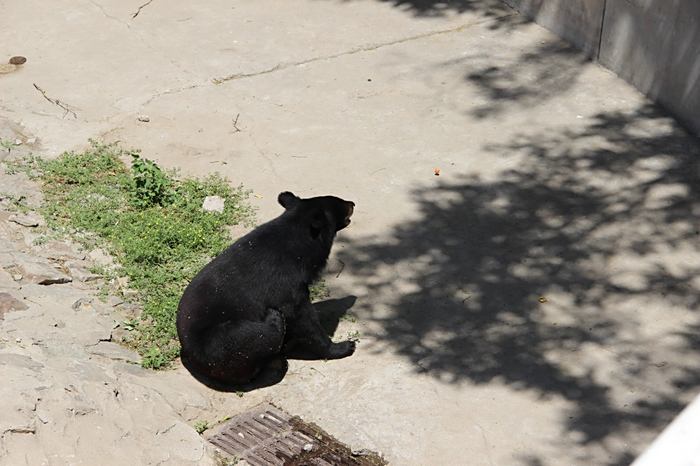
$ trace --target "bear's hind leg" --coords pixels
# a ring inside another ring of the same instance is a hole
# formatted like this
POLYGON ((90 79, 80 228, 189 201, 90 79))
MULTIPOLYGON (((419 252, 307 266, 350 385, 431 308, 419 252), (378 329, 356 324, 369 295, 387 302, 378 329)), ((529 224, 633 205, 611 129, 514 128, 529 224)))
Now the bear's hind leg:
POLYGON ((291 359, 339 359, 347 357, 354 353, 356 345, 354 341, 333 342, 321 325, 316 311, 311 303, 306 300, 298 309, 296 319, 290 323, 287 330, 286 341, 282 351, 285 356, 291 359))
POLYGON ((260 372, 266 370, 271 361, 278 359, 284 339, 285 331, 284 317, 276 310, 270 309, 264 322, 247 321, 236 323, 227 322, 219 325, 208 333, 204 338, 206 346, 203 357, 208 367, 208 371, 212 377, 223 382, 236 383, 247 383, 258 376, 260 372))

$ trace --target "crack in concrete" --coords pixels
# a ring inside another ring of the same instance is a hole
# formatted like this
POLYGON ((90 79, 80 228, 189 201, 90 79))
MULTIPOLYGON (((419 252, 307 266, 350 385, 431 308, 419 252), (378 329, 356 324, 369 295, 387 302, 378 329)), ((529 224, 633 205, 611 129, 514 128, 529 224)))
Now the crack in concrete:
POLYGON ((98 8, 105 17, 112 20, 116 21, 125 26, 129 29, 131 29, 131 25, 117 17, 111 15, 106 12, 105 8, 94 0, 88 0, 91 4, 98 8))
POLYGON ((165 434, 175 427, 177 424, 178 423, 173 423, 170 426, 162 430, 158 430, 156 433, 156 435, 161 435, 165 434))
POLYGON ((290 68, 301 66, 320 61, 332 60, 338 58, 355 54, 374 51, 382 48, 441 35, 459 32, 471 27, 484 23, 509 17, 517 13, 506 13, 495 17, 463 24, 457 27, 428 32, 395 40, 382 43, 362 46, 343 52, 311 58, 295 62, 281 63, 267 69, 261 71, 248 73, 239 73, 233 74, 219 78, 212 78, 213 84, 221 84, 229 81, 250 78, 268 74, 290 68))
POLYGON ((205 83, 193 84, 174 89, 168 89, 154 94, 141 105, 145 106, 149 104, 154 100, 166 95, 177 94, 189 90, 201 88, 207 85, 206 81, 205 83))
MULTIPOLYGON (((99 343, 106 342, 113 342, 113 338, 111 334, 108 338, 99 338, 97 342, 83 345, 84 348, 93 348, 99 345, 99 343)), ((108 357, 106 358, 110 359, 114 358, 108 357)))
POLYGON ((136 18, 140 13, 142 9, 149 5, 154 1, 152 0, 148 0, 147 2, 138 7, 137 11, 132 15, 132 19, 136 18))
POLYGON ((475 427, 479 430, 485 447, 486 453, 487 458, 490 466, 494 466, 494 463, 491 456, 491 446, 487 438, 485 431, 481 425, 477 423, 475 423, 475 427))
MULTIPOLYGON (((333 54, 320 56, 294 62, 281 63, 266 69, 254 72, 244 72, 211 79, 212 84, 219 85, 231 81, 256 77, 276 72, 317 62, 331 60, 360 53, 375 51, 387 47, 446 34, 461 32, 467 29, 481 24, 499 20, 517 15, 516 11, 496 16, 463 24, 452 28, 437 30, 411 36, 386 42, 361 46, 346 51, 333 54)), ((185 86, 175 89, 171 89, 154 94, 142 104, 144 106, 165 95, 178 94, 186 91, 205 87, 209 82, 207 82, 185 86)))

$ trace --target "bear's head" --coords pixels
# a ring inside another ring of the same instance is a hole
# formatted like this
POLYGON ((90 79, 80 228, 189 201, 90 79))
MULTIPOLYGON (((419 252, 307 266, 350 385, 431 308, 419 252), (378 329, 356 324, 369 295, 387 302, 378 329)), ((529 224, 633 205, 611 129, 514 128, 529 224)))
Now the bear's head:
POLYGON ((290 192, 281 192, 278 197, 278 201, 285 209, 289 213, 299 218, 309 222, 313 234, 316 235, 329 229, 332 234, 348 226, 351 222, 350 218, 353 213, 355 204, 351 201, 347 201, 334 196, 322 196, 303 199, 298 197, 290 192))

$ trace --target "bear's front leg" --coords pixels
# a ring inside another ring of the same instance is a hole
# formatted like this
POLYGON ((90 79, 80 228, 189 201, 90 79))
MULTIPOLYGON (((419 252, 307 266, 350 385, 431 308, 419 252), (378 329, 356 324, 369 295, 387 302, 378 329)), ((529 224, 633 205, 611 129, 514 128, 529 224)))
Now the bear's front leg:
POLYGON ((350 356, 354 353, 356 345, 354 341, 346 341, 334 343, 321 326, 317 312, 309 300, 305 299, 296 311, 295 319, 287 324, 287 330, 284 347, 282 351, 284 356, 291 359, 339 359, 350 356))

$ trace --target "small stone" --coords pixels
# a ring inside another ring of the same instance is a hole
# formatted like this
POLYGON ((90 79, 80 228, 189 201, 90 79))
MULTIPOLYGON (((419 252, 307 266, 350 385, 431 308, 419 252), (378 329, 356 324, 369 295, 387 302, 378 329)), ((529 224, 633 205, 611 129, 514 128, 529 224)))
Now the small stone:
POLYGON ((129 283, 129 279, 128 275, 123 277, 119 277, 116 279, 118 284, 119 288, 123 290, 127 290, 128 288, 129 283))
POLYGON ((354 456, 368 456, 374 454, 369 450, 365 449, 361 449, 359 450, 355 450, 351 451, 351 455, 354 456))
POLYGON ((38 215, 30 213, 31 214, 15 214, 10 216, 8 220, 10 221, 26 227, 35 227, 39 226, 42 220, 38 215))
POLYGON ((28 138, 26 141, 26 143, 31 145, 36 143, 37 139, 36 137, 31 137, 33 138, 28 138))
POLYGON ((150 117, 146 115, 139 115, 137 118, 138 121, 143 122, 150 122, 150 117))
POLYGON ((122 314, 128 319, 137 319, 141 317, 143 309, 140 305, 132 303, 124 303, 119 305, 119 308, 122 314))
POLYGON ((17 273, 12 275, 13 280, 17 281, 21 281, 23 277, 23 275, 17 273))
POLYGON ((313 444, 309 443, 308 443, 303 446, 303 450, 307 452, 311 451, 313 448, 313 444))
POLYGON ((47 411, 44 410, 40 408, 36 410, 36 414, 37 418, 44 424, 49 424, 52 420, 50 416, 47 411))
POLYGON ((118 297, 114 296, 110 296, 107 298, 107 302, 110 306, 115 307, 117 307, 122 305, 126 302, 124 300, 118 297))
POLYGON ((18 311, 25 310, 28 308, 26 304, 12 296, 11 294, 4 292, 0 292, 0 320, 2 320, 5 314, 12 311, 18 311))
POLYGON ((124 289, 123 291, 122 289, 122 296, 127 299, 133 299, 137 297, 138 296, 138 292, 135 290, 128 289, 124 289))
POLYGON ((88 311, 92 309, 93 309, 93 299, 91 298, 80 298, 72 305, 72 309, 76 311, 88 311))
POLYGON ((25 63, 26 63, 27 59, 25 57, 21 56, 14 56, 9 59, 9 64, 16 65, 21 65, 25 63))
POLYGON ((73 266, 69 266, 69 271, 71 276, 76 280, 80 282, 89 282, 97 280, 103 277, 101 275, 92 273, 85 269, 81 267, 73 266))
POLYGON ((97 265, 106 266, 110 266, 114 264, 112 257, 103 250, 98 248, 91 251, 88 255, 89 259, 96 263, 97 265))
POLYGON ((223 213, 225 204, 225 200, 219 196, 206 196, 203 202, 202 207, 203 211, 212 212, 223 213))
POLYGON ((13 278, 17 279, 16 275, 20 275, 20 280, 26 280, 32 283, 43 285, 47 285, 68 283, 72 281, 71 277, 47 263, 38 261, 24 254, 15 254, 15 264, 5 268, 13 275, 13 278))
POLYGON ((21 139, 15 139, 14 144, 17 146, 24 144, 23 143, 21 139))
POLYGON ((77 266, 83 266, 78 261, 84 260, 87 256, 83 253, 78 251, 76 247, 70 243, 63 241, 50 240, 40 246, 39 249, 40 255, 47 258, 47 259, 59 262, 68 261, 66 265, 70 267, 72 263, 77 266))

